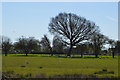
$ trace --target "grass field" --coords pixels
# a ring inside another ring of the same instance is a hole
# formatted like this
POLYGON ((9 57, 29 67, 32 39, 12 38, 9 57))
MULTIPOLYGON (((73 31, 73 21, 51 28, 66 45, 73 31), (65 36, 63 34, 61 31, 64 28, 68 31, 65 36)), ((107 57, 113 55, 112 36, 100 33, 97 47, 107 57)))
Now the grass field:
MULTIPOLYGON (((2 67, 3 72, 6 72, 13 75, 14 74, 19 74, 23 76, 26 76, 31 75, 28 77, 35 77, 33 78, 40 77, 48 77, 56 75, 74 74, 93 75, 96 75, 98 77, 118 77, 118 60, 117 55, 114 59, 110 57, 112 56, 107 56, 108 58, 76 58, 60 58, 55 56, 51 57, 49 56, 51 55, 32 55, 26 56, 18 55, 20 56, 14 55, 9 55, 7 56, 3 56, 3 62, 2 67)), ((102 56, 105 57, 107 57, 106 56, 102 56)))

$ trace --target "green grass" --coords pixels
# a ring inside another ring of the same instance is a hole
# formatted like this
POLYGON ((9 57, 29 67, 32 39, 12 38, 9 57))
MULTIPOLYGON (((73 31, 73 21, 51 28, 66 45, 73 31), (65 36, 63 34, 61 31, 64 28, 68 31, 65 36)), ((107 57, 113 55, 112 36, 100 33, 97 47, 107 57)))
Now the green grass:
MULTIPOLYGON (((108 55, 107 57, 109 57, 109 58, 102 59, 96 58, 59 58, 55 56, 51 57, 49 56, 51 55, 36 55, 22 56, 20 53, 19 56, 13 55, 3 56, 3 72, 14 71, 15 74, 20 74, 24 75, 28 74, 32 74, 32 77, 34 77, 38 75, 39 76, 45 76, 47 77, 55 75, 73 74, 81 74, 90 75, 92 74, 97 75, 99 77, 107 77, 105 76, 112 77, 110 76, 118 77, 118 59, 116 56, 114 59, 109 56, 108 55), (108 72, 115 72, 112 74, 105 74, 107 73, 99 74, 94 74, 96 72, 102 71, 103 69, 107 69, 108 72)), ((105 58, 106 56, 102 56, 105 58)), ((78 55, 73 55, 76 56, 78 55)))

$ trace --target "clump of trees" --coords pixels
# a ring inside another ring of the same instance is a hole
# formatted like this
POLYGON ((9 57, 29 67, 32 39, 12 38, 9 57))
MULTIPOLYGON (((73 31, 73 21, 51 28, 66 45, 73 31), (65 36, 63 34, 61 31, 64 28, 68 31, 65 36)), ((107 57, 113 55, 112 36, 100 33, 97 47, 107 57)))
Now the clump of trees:
POLYGON ((52 41, 45 35, 40 39, 42 40, 38 40, 33 37, 26 38, 22 36, 23 37, 18 38, 17 42, 12 43, 10 40, 10 38, 4 37, 2 37, 2 51, 7 57, 7 54, 12 52, 17 53, 23 53, 27 55, 33 52, 42 52, 51 53, 51 55, 52 57, 54 53, 63 53, 67 54, 67 56, 71 57, 71 54, 80 54, 82 58, 84 54, 90 54, 95 55, 96 58, 100 57, 97 55, 103 54, 101 53, 105 52, 109 54, 110 52, 113 58, 115 57, 113 56, 117 54, 115 53, 120 53, 120 41, 115 41, 111 39, 110 39, 101 33, 100 32, 99 28, 94 22, 90 21, 83 17, 79 16, 75 14, 69 13, 59 13, 58 15, 52 18, 51 19, 50 23, 48 28, 50 33, 52 33, 54 36, 52 41), (103 52, 104 45, 107 45, 105 44, 109 44, 109 49, 105 51, 105 49, 103 52))
POLYGON ((40 49, 40 44, 38 40, 34 39, 34 37, 32 37, 26 38, 22 36, 22 37, 18 39, 18 41, 14 43, 14 50, 19 53, 25 53, 27 57, 27 53, 28 54, 35 51, 39 51, 40 49))

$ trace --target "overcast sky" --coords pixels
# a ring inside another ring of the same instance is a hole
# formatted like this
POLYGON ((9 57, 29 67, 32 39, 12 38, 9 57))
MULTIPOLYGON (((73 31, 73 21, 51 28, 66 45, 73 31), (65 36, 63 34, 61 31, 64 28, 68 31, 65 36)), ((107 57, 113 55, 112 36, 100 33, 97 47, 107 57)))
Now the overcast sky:
POLYGON ((2 12, 3 16, 2 20, 3 26, 3 34, 4 36, 8 36, 12 41, 16 41, 16 39, 22 36, 22 35, 26 37, 35 37, 35 38, 40 40, 43 35, 46 34, 47 34, 50 39, 52 39, 52 37, 50 33, 48 31, 48 25, 50 21, 51 18, 56 16, 57 15, 61 12, 73 13, 86 18, 86 19, 94 22, 100 27, 101 33, 102 33, 112 39, 117 40, 118 38, 118 3, 116 2, 63 2, 65 3, 61 2, 4 2, 2 5, 2 12))

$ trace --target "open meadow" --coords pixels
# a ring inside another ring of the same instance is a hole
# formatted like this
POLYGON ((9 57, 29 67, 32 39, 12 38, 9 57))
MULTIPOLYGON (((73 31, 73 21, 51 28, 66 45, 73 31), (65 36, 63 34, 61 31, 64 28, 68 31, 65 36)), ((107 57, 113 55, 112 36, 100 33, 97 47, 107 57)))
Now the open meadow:
MULTIPOLYGON (((14 55, 16 54, 10 54, 7 56, 3 56, 2 67, 3 72, 12 77, 22 77, 39 78, 46 78, 58 75, 81 75, 79 74, 86 75, 90 75, 100 77, 118 77, 118 58, 116 55, 114 59, 110 56, 99 56, 102 57, 108 57, 106 58, 70 58, 58 57, 58 55, 55 55, 51 57, 50 55, 40 55, 36 54, 32 55, 24 56, 20 54, 14 55)), ((77 56, 79 55, 75 55, 73 56, 77 56)), ((61 56, 63 56, 62 54, 61 56)))

